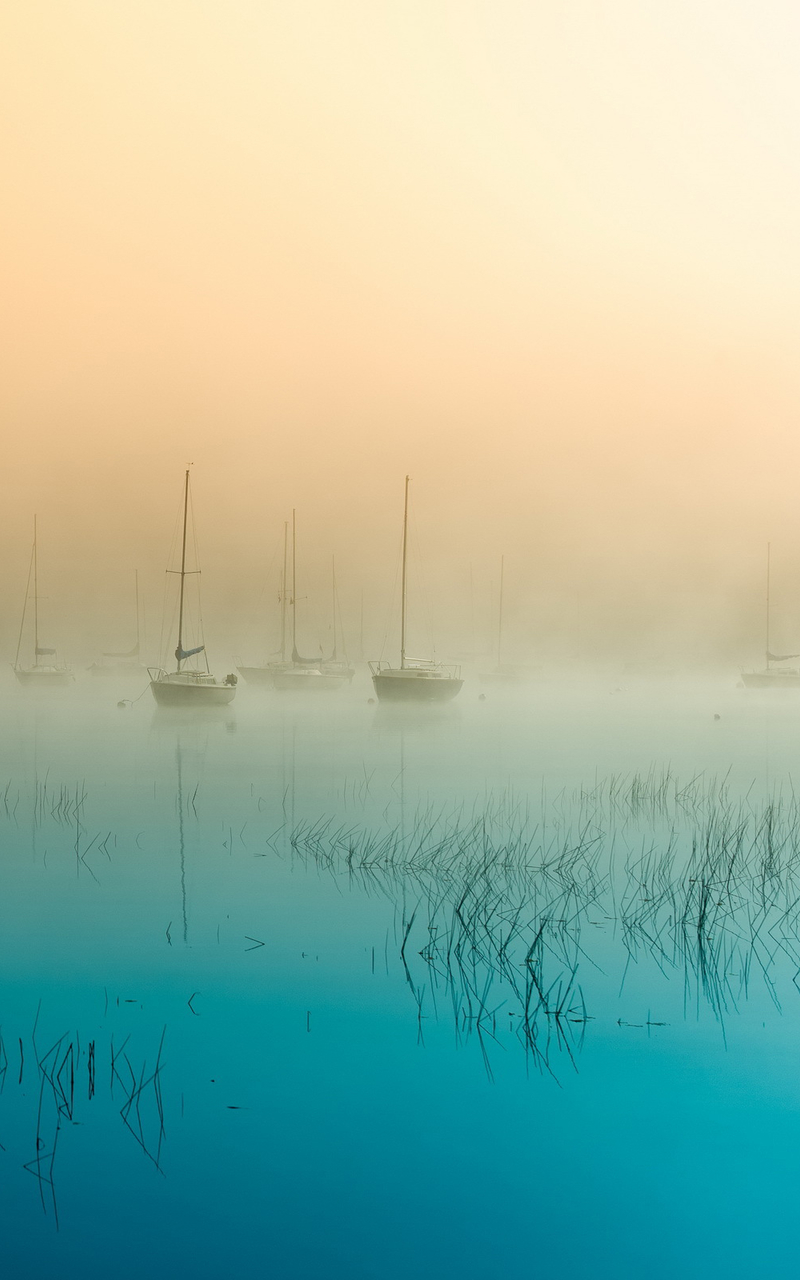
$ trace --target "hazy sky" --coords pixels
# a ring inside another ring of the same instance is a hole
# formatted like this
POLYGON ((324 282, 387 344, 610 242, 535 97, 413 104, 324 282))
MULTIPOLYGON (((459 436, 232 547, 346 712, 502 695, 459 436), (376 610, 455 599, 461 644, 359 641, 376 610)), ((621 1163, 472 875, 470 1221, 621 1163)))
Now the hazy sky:
POLYGON ((470 614, 488 615, 490 583, 505 552, 512 624, 573 648, 613 637, 668 653, 673 644, 730 657, 760 639, 764 543, 774 543, 777 644, 800 639, 799 487, 800 331, 800 8, 720 0, 446 3, 442 0, 214 0, 24 0, 0 13, 0 113, 3 153, 3 502, 0 506, 5 649, 12 648, 35 508, 39 512, 47 628, 64 647, 122 644, 134 566, 156 611, 185 463, 193 461, 208 623, 232 653, 258 650, 257 626, 267 618, 262 579, 293 505, 300 516, 310 610, 320 600, 332 550, 351 614, 364 585, 373 639, 381 632, 395 572, 404 473, 410 472, 434 626, 450 649, 470 648, 470 614))

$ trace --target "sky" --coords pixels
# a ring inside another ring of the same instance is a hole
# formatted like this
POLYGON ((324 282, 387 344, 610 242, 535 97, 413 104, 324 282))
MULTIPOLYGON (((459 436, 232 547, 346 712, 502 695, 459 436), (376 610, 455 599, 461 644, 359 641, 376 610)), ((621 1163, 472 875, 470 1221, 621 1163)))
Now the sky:
POLYGON ((488 648, 495 626, 500 555, 505 556, 508 645, 531 653, 748 664, 762 648, 765 544, 772 543, 775 646, 800 641, 798 506, 800 281, 800 12, 795 5, 709 0, 569 2, 169 0, 28 0, 0 11, 0 129, 5 183, 0 210, 3 477, 0 648, 12 660, 35 511, 39 520, 43 639, 81 656, 127 643, 135 569, 155 633, 184 469, 192 464, 207 629, 222 652, 256 659, 276 637, 276 575, 284 521, 297 509, 304 637, 315 646, 329 624, 329 565, 333 554, 352 648, 363 592, 367 657, 397 644, 390 605, 396 578, 404 475, 411 474, 415 541, 411 637, 445 656, 488 648))

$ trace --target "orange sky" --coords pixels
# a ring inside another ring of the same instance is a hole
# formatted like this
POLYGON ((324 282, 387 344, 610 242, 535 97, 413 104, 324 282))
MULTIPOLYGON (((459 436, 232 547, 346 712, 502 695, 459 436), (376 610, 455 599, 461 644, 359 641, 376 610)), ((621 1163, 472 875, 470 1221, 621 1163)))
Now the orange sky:
POLYGON ((2 204, 4 501, 0 510, 4 649, 12 649, 34 509, 39 511, 50 620, 65 648, 122 643, 132 569, 138 566, 155 612, 185 463, 193 461, 209 626, 229 652, 252 652, 267 611, 261 578, 293 504, 301 515, 310 611, 322 597, 332 549, 351 617, 363 585, 370 607, 370 641, 382 634, 395 569, 403 475, 410 471, 434 629, 445 649, 467 649, 469 611, 487 616, 500 553, 506 553, 512 622, 553 647, 575 645, 576 609, 584 646, 671 648, 749 659, 760 642, 764 543, 775 544, 777 625, 790 645, 800 637, 798 513, 800 89, 795 63, 800 26, 797 6, 695 0, 582 3, 338 0, 334 2, 27 0, 0 15, 0 110, 5 185, 2 204))

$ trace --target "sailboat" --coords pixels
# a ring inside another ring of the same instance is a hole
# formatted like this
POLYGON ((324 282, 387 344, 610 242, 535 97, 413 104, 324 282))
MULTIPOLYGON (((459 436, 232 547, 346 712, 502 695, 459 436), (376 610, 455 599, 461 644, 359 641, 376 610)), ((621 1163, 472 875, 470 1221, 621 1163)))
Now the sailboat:
POLYGON ((103 677, 110 676, 138 676, 142 674, 143 668, 140 662, 140 615, 138 573, 138 569, 135 573, 135 628, 136 640, 134 646, 129 650, 121 652, 109 651, 102 652, 101 661, 93 663, 88 669, 93 676, 103 677))
POLYGON ((71 668, 65 664, 57 662, 57 652, 55 648, 41 646, 39 639, 38 550, 37 519, 34 515, 34 536, 14 666, 14 670, 17 680, 23 685, 41 687, 63 686, 71 683, 74 678, 71 668), (33 579, 33 607, 34 661, 32 666, 27 667, 19 665, 31 584, 33 579))
POLYGON ((238 672, 249 683, 264 686, 272 686, 275 672, 287 667, 287 609, 288 587, 288 522, 284 522, 283 566, 281 574, 279 598, 281 609, 281 644, 279 661, 253 666, 236 665, 238 672))
POLYGON ((331 657, 327 659, 322 657, 310 659, 301 656, 297 648, 297 629, 296 608, 297 600, 296 577, 296 512, 292 511, 292 590, 291 595, 292 651, 291 662, 276 665, 273 670, 272 682, 275 689, 283 691, 335 691, 347 686, 353 678, 354 672, 347 663, 339 661, 336 650, 335 609, 335 576, 334 581, 334 648, 331 657))
POLYGON ((463 684, 459 668, 446 667, 431 661, 407 658, 406 651, 407 594, 408 503, 410 476, 405 476, 401 582, 401 625, 400 668, 385 666, 380 662, 369 662, 376 695, 380 700, 393 701, 438 702, 450 700, 458 694, 463 684))
POLYGON ((783 663, 798 658, 800 654, 776 655, 771 652, 770 624, 770 543, 767 548, 766 585, 766 666, 761 672, 743 672, 741 678, 745 688, 800 688, 800 669, 772 665, 783 663))
MULTIPOLYGON (((177 645, 175 651, 177 667, 174 672, 169 673, 162 668, 147 668, 151 678, 150 688, 158 705, 174 707, 208 707, 226 705, 232 701, 235 695, 237 680, 236 675, 228 675, 221 682, 209 671, 204 643, 190 648, 184 648, 184 627, 185 581, 189 573, 186 568, 186 555, 189 497, 189 482, 190 472, 188 467, 185 474, 183 505, 183 520, 177 645), (206 671, 184 667, 185 661, 202 654, 206 663, 206 671)), ((193 569, 192 574, 200 571, 193 569)))

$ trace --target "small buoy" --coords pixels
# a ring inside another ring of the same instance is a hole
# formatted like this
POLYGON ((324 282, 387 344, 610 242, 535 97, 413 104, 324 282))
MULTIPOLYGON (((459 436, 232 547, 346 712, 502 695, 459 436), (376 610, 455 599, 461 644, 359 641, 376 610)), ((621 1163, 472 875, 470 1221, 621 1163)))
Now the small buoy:
POLYGON ((483 693, 481 693, 478 698, 479 701, 485 701, 487 696, 483 693))
POLYGON ((367 701, 369 706, 370 705, 374 705, 375 703, 375 699, 370 697, 367 701))
POLYGON ((715 721, 719 721, 721 718, 719 714, 715 713, 714 715, 714 719, 715 721))
POLYGON ((127 704, 125 700, 122 700, 116 703, 118 709, 125 709, 127 704))

